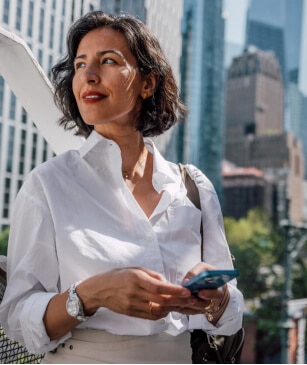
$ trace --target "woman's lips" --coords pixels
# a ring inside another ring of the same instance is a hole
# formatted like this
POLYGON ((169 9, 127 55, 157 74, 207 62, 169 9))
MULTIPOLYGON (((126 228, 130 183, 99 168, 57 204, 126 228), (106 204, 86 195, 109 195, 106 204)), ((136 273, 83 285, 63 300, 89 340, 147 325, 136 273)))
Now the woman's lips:
POLYGON ((91 91, 93 92, 87 92, 83 94, 82 93, 82 98, 83 102, 88 103, 94 103, 103 99, 107 96, 99 92, 95 92, 91 91))

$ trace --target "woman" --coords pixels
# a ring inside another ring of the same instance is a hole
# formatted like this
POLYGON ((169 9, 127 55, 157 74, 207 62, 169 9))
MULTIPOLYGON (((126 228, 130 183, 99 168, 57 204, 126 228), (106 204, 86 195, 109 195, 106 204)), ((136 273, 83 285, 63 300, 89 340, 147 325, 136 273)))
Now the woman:
POLYGON ((202 214, 189 200, 177 165, 166 161, 160 154, 148 136, 156 136, 170 128, 184 112, 171 69, 156 39, 143 23, 129 16, 111 16, 98 11, 86 15, 72 26, 67 39, 68 55, 53 68, 56 101, 64 114, 60 122, 65 128, 76 128, 78 134, 87 137, 79 151, 69 151, 41 165, 32 171, 18 194, 11 226, 8 259, 8 285, 1 308, 1 320, 7 336, 24 344, 31 353, 46 353, 45 362, 136 363, 184 363, 192 361, 188 332, 198 327, 212 334, 232 335, 242 326, 243 299, 234 281, 216 290, 201 290, 196 297, 181 284, 202 271, 214 268, 232 269, 232 262, 225 236, 219 203, 213 186, 195 166, 188 166, 199 188, 202 210, 202 214), (204 250, 201 254, 200 223, 202 218, 203 225, 204 250), (200 262, 202 253, 207 262, 200 262))

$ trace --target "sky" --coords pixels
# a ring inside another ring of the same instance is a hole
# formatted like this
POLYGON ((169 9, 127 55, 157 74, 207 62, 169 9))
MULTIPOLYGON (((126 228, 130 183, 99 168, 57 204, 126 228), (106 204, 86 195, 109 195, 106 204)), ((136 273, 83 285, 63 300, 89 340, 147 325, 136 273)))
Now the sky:
POLYGON ((225 29, 225 36, 227 42, 235 43, 239 45, 243 45, 245 40, 245 33, 246 13, 248 5, 249 0, 224 0, 225 29))

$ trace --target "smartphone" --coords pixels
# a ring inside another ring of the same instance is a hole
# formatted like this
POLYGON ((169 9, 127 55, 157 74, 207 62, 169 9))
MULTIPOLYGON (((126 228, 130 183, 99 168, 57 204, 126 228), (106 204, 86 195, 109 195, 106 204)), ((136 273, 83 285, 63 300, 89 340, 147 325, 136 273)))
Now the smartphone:
POLYGON ((190 279, 190 280, 183 284, 183 286, 189 289, 195 295, 199 290, 204 289, 216 289, 221 286, 222 286, 229 281, 239 276, 239 270, 236 269, 232 270, 210 270, 204 271, 190 279))

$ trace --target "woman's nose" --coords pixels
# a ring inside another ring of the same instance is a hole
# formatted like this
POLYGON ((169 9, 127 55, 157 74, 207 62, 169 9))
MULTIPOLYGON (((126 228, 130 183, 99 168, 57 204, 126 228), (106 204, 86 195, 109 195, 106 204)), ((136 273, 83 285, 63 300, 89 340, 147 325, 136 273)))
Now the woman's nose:
POLYGON ((85 79, 84 81, 87 83, 99 83, 101 79, 99 73, 97 69, 94 65, 86 65, 83 75, 85 79))

